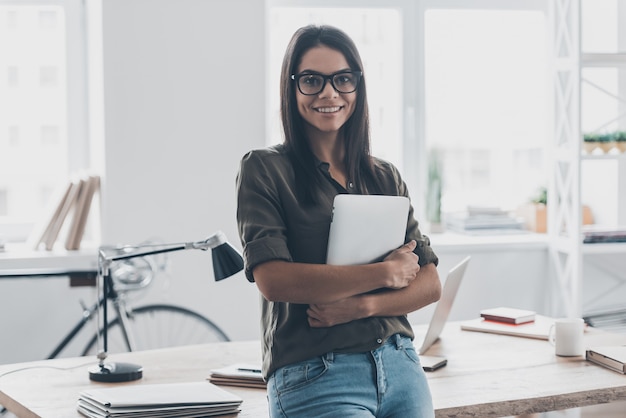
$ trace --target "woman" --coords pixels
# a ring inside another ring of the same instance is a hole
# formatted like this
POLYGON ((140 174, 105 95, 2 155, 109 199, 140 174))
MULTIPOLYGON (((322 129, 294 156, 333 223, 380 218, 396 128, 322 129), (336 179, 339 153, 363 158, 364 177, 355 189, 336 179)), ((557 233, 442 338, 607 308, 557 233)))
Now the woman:
POLYGON ((281 113, 284 135, 284 144, 250 152, 243 157, 237 181, 238 193, 237 219, 244 252, 247 279, 256 283, 262 295, 262 328, 263 372, 268 384, 270 417, 434 417, 429 388, 412 343, 414 335, 405 315, 440 299, 441 286, 436 267, 438 260, 430 247, 428 238, 421 234, 411 208, 406 233, 405 245, 394 251, 381 262, 357 266, 335 266, 324 264, 333 199, 338 193, 408 195, 406 186, 394 165, 370 156, 369 123, 365 81, 361 59, 353 42, 344 32, 329 26, 306 26, 295 33, 286 51, 281 72, 281 113))

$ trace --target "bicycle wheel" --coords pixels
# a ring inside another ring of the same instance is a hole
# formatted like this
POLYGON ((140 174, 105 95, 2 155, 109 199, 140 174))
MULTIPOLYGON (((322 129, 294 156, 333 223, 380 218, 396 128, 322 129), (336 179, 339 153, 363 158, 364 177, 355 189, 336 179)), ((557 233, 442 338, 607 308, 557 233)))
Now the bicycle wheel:
MULTIPOLYGON (((178 306, 162 304, 155 304, 138 307, 127 311, 127 319, 130 328, 129 332, 134 339, 135 344, 134 351, 145 350, 195 344, 224 341, 230 341, 227 335, 215 324, 210 320, 197 312, 178 306)), ((119 317, 110 321, 107 329, 108 343, 108 353, 129 351, 124 341, 119 317)), ((97 337, 95 334, 85 347, 82 355, 96 355, 98 347, 97 337)))

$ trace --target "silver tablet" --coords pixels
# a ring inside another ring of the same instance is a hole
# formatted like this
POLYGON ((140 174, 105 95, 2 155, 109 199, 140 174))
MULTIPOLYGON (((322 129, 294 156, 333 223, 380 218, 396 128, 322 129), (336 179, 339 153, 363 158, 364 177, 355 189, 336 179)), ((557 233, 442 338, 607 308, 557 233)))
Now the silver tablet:
POLYGON ((366 264, 381 260, 392 251, 404 244, 410 203, 408 198, 400 196, 339 194, 335 197, 327 251, 327 264, 340 265, 349 265, 366 264))

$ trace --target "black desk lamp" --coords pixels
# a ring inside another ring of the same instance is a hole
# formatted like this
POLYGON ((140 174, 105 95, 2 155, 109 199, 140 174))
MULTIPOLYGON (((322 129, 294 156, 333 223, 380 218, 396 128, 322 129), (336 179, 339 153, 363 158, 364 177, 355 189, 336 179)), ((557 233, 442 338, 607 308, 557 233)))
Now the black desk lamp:
POLYGON ((102 382, 123 382, 136 380, 142 378, 143 370, 141 366, 129 363, 105 363, 108 348, 107 333, 108 324, 107 309, 109 295, 113 290, 113 282, 111 276, 111 264, 116 261, 188 249, 212 250, 212 260, 215 280, 219 281, 231 276, 243 269, 243 260, 239 252, 228 243, 224 234, 219 231, 202 241, 184 243, 149 245, 142 245, 134 247, 110 248, 100 247, 98 254, 98 287, 103 289, 104 302, 102 306, 103 320, 103 348, 98 353, 99 365, 89 370, 90 380, 102 382), (127 250, 131 250, 120 253, 120 250, 127 250))

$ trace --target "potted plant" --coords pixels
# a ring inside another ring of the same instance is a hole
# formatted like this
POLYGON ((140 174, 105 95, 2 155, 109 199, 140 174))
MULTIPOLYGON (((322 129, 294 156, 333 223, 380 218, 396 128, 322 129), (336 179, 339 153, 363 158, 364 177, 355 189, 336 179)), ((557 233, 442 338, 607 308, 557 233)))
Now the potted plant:
POLYGON ((442 164, 438 149, 432 149, 429 154, 428 169, 428 187, 426 205, 427 215, 427 219, 430 225, 430 232, 435 233, 442 232, 441 205, 442 189, 443 185, 442 180, 442 164))
POLYGON ((619 151, 623 153, 626 152, 626 131, 618 131, 615 136, 616 146, 616 147, 619 151))
POLYGON ((539 190, 536 196, 532 199, 532 203, 535 209, 534 230, 536 232, 543 233, 547 232, 547 189, 543 187, 539 189, 539 190))
MULTIPOLYGON (((517 215, 524 219, 526 229, 539 233, 547 233, 547 190, 545 187, 541 187, 535 196, 530 199, 529 203, 522 206, 517 210, 517 215)), ((582 225, 589 225, 594 223, 594 218, 591 209, 588 205, 581 205, 582 215, 582 225)))
POLYGON ((547 189, 543 187, 538 190, 536 195, 530 199, 528 203, 521 206, 517 211, 517 215, 524 219, 525 227, 527 229, 539 233, 543 233, 547 232, 547 189))
POLYGON ((599 136, 601 135, 594 133, 585 133, 583 136, 583 148, 587 154, 592 154, 593 151, 597 148, 598 148, 599 142, 599 136))
POLYGON ((616 144, 615 137, 614 133, 603 133, 598 136, 598 145, 601 150, 605 153, 609 153, 610 152, 612 148, 614 148, 616 144))

